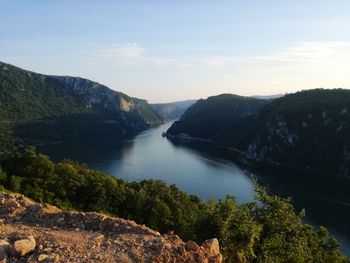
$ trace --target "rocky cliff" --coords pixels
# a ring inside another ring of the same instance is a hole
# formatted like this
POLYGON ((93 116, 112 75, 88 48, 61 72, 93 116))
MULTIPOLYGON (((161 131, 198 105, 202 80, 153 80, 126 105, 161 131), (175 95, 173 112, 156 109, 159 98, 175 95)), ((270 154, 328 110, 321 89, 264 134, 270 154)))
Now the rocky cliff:
POLYGON ((0 262, 135 262, 221 262, 222 260, 217 239, 206 240, 201 246, 192 241, 185 242, 171 232, 163 235, 143 225, 139 225, 132 221, 110 217, 104 214, 63 211, 51 205, 43 205, 36 203, 21 195, 0 192, 0 262))

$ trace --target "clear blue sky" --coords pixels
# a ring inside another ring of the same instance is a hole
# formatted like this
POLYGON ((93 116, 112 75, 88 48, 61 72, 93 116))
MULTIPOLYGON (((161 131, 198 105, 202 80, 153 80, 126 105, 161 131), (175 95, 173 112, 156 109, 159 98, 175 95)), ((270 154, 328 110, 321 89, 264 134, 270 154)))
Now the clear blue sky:
POLYGON ((144 98, 152 102, 160 102, 203 97, 223 93, 232 93, 244 95, 266 95, 319 87, 332 88, 341 87, 350 89, 350 0, 243 0, 239 1, 187 0, 131 0, 119 1, 59 0, 55 1, 45 0, 22 1, 18 0, 0 0, 0 61, 10 63, 39 73, 80 76, 91 79, 132 96, 144 98))

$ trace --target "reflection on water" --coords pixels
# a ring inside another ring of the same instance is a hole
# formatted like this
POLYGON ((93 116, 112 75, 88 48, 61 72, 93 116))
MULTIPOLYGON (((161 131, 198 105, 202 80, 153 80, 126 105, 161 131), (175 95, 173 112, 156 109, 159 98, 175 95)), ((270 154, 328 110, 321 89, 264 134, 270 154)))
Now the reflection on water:
MULTIPOLYGON (((157 128, 151 129, 142 133, 133 140, 119 141, 110 141, 106 143, 96 143, 92 142, 48 145, 37 148, 42 152, 49 155, 53 160, 58 161, 66 158, 85 163, 90 167, 103 171, 119 178, 131 181, 139 181, 145 179, 159 179, 171 184, 175 184, 182 190, 206 199, 213 197, 220 198, 229 195, 235 196, 239 202, 246 202, 252 200, 254 192, 254 185, 250 178, 237 166, 231 162, 190 148, 175 144, 166 139, 161 137, 162 132, 167 130, 171 123, 167 123, 157 128)), ((317 196, 310 195, 309 191, 297 191, 297 189, 282 189, 282 185, 271 184, 272 192, 279 193, 287 193, 293 197, 295 205, 298 209, 305 208, 307 212, 307 221, 315 225, 326 225, 343 245, 343 251, 350 256, 350 207, 346 205, 337 203, 331 200, 325 200, 317 196)))
POLYGON ((102 144, 98 143, 88 142, 84 144, 78 143, 48 145, 40 147, 38 150, 47 154, 56 161, 66 158, 85 163, 91 167, 108 173, 119 178, 131 181, 139 181, 145 179, 159 179, 171 184, 175 184, 181 189, 191 194, 194 194, 206 199, 213 198, 221 198, 228 194, 235 195, 239 202, 246 202, 253 199, 254 185, 248 176, 239 168, 234 163, 199 152, 188 148, 173 144, 165 138, 161 137, 162 132, 167 130, 171 124, 167 123, 157 128, 151 129, 142 133, 132 140, 111 142, 102 144))

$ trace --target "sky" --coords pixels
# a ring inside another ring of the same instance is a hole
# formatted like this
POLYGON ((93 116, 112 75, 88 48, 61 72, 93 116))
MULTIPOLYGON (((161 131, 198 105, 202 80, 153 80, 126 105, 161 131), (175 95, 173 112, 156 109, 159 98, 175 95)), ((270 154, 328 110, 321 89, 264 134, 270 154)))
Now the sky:
POLYGON ((144 98, 151 102, 164 102, 203 98, 213 95, 228 93, 243 95, 267 95, 289 93, 303 89, 320 88, 350 88, 350 0, 218 0, 123 0, 118 1, 62 0, 35 0, 31 1, 11 0, 0 0, 0 61, 8 63, 33 71, 46 74, 79 76, 93 80, 134 97, 144 98))

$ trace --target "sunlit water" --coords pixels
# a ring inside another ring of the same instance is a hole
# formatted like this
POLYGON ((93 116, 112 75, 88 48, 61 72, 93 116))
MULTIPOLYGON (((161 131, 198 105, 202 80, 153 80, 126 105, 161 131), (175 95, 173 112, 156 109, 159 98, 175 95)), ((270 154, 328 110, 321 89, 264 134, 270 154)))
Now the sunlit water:
MULTIPOLYGON (((91 142, 84 144, 56 144, 39 147, 38 150, 50 156, 53 160, 58 161, 66 158, 88 164, 88 166, 105 172, 116 177, 130 181, 140 181, 144 179, 160 179, 169 184, 175 184, 182 190, 188 193, 197 195, 205 199, 214 198, 219 198, 229 195, 235 196, 240 203, 251 201, 254 195, 254 185, 251 179, 245 172, 232 162, 209 155, 189 148, 174 144, 160 135, 167 130, 171 123, 167 123, 156 128, 148 130, 140 134, 135 139, 119 142, 102 143, 95 144, 91 142)), ((350 205, 329 201, 303 193, 292 191, 291 194, 295 200, 296 208, 307 208, 307 220, 314 225, 322 224, 330 228, 331 232, 342 242, 342 250, 350 256, 350 205)))

